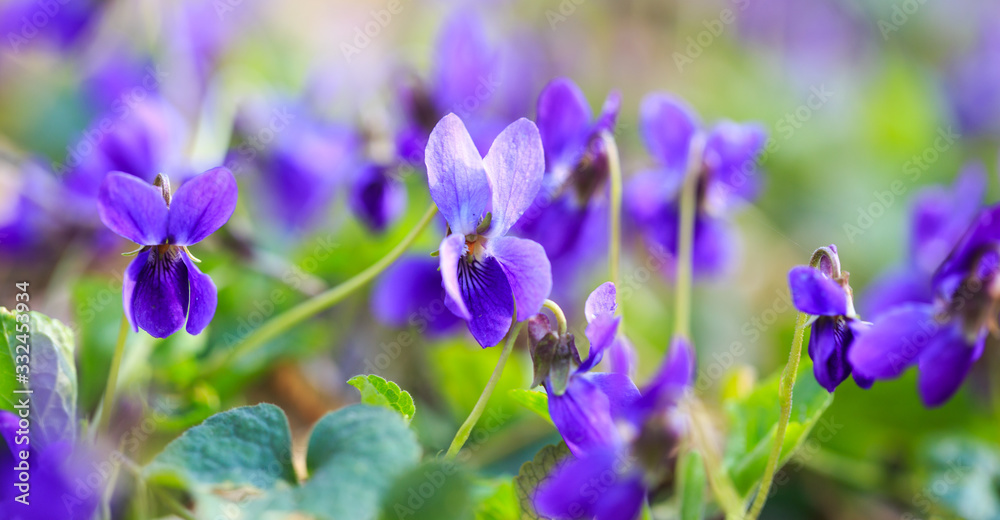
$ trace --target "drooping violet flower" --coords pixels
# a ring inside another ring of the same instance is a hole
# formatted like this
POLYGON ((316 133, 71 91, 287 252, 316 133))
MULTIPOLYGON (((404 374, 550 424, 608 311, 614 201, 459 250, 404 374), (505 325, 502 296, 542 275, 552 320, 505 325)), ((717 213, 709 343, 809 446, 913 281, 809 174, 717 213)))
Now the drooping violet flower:
POLYGON ((982 211, 934 274, 932 281, 936 298, 933 304, 919 303, 901 305, 876 318, 871 328, 857 340, 849 355, 850 362, 857 369, 878 379, 890 379, 900 376, 909 366, 918 365, 918 389, 925 406, 934 407, 947 402, 959 388, 974 364, 982 355, 987 332, 1000 330, 997 324, 1000 298, 1000 206, 993 206, 982 211))
POLYGON ((972 163, 963 168, 952 187, 934 186, 922 189, 915 197, 911 209, 911 216, 908 258, 903 264, 884 273, 868 286, 860 307, 866 315, 873 318, 899 305, 906 303, 933 303, 935 297, 931 281, 933 273, 954 247, 980 210, 987 183, 985 169, 980 163, 972 163))
POLYGON ((588 358, 582 361, 575 345, 575 336, 571 333, 559 334, 551 328, 548 318, 540 313, 529 320, 529 338, 535 370, 534 385, 544 384, 547 392, 550 416, 571 451, 578 456, 582 456, 593 448, 621 443, 616 422, 625 420, 626 411, 639 397, 639 391, 626 372, 598 373, 593 371, 602 360, 606 352, 625 348, 618 333, 619 317, 614 316, 616 305, 614 284, 607 282, 595 289, 587 299, 586 308, 587 325, 585 333, 589 343, 588 358))
POLYGON ((864 333, 871 323, 861 321, 854 309, 852 290, 848 282, 849 273, 841 270, 836 246, 832 245, 827 248, 821 248, 814 253, 811 265, 794 267, 790 271, 788 277, 793 303, 799 311, 813 316, 808 346, 808 352, 814 363, 814 375, 821 386, 831 392, 853 372, 855 382, 862 388, 870 388, 874 380, 852 369, 848 356, 856 337, 864 333))
POLYGON ((535 509, 543 516, 555 519, 596 518, 600 520, 633 520, 637 517, 648 494, 670 480, 680 439, 687 433, 688 418, 678 404, 692 384, 694 371, 694 352, 689 343, 681 338, 675 338, 661 368, 642 392, 641 396, 626 407, 624 414, 627 420, 619 425, 617 442, 596 446, 562 463, 551 476, 540 485, 534 498, 535 509), (593 482, 600 482, 601 490, 595 493, 593 482))
MULTIPOLYGON (((643 100, 640 110, 640 131, 647 148, 658 164, 657 169, 640 173, 629 182, 625 193, 626 209, 647 241, 661 247, 675 259, 679 243, 678 225, 681 187, 687 174, 697 175, 697 194, 693 251, 693 273, 700 277, 719 275, 729 268, 733 256, 734 238, 726 216, 734 208, 754 199, 760 190, 757 162, 766 142, 765 131, 758 125, 724 121, 707 130, 702 130, 695 114, 684 102, 668 94, 650 94, 643 100)), ((671 274, 675 272, 674 261, 667 261, 664 272, 671 274)))
POLYGON ((513 231, 520 236, 534 240, 542 245, 553 265, 555 300, 571 301, 575 299, 574 286, 588 261, 606 250, 608 237, 607 193, 609 172, 607 155, 600 137, 601 132, 613 132, 620 104, 620 95, 616 92, 610 92, 596 121, 582 92, 570 79, 558 78, 548 84, 538 97, 537 120, 545 152, 546 173, 539 194, 513 231))
POLYGON ((102 184, 98 198, 99 217, 109 229, 141 246, 136 257, 126 269, 123 286, 123 302, 125 315, 136 332, 140 327, 154 337, 165 338, 184 326, 189 334, 198 334, 208 325, 214 315, 217 303, 217 291, 213 281, 196 267, 186 247, 201 241, 226 223, 235 209, 238 195, 235 179, 229 169, 218 167, 191 178, 172 194, 166 177, 159 175, 154 186, 133 176, 118 172, 109 173, 102 184))
POLYGON ((44 446, 37 446, 25 432, 28 428, 20 428, 17 414, 0 409, 0 508, 8 520, 37 520, 48 519, 89 520, 97 509, 99 493, 89 487, 84 487, 85 493, 80 493, 81 483, 95 470, 82 454, 81 448, 68 441, 57 441, 44 446), (18 469, 23 462, 25 469, 18 469))
POLYGON ((516 303, 516 320, 522 321, 537 313, 550 292, 552 283, 550 265, 543 248, 533 241, 505 236, 532 202, 540 186, 544 167, 541 139, 535 124, 525 118, 515 121, 499 135, 484 158, 480 155, 462 121, 452 113, 440 121, 431 133, 426 152, 426 163, 431 197, 449 224, 450 233, 442 242, 439 249, 441 274, 449 308, 468 322, 471 333, 483 347, 493 346, 503 339, 511 325, 516 303))
POLYGON ((443 286, 438 261, 430 257, 421 255, 409 255, 401 258, 388 268, 378 279, 373 289, 371 300, 372 315, 381 322, 394 327, 412 327, 419 333, 430 335, 438 335, 451 331, 461 320, 445 306, 446 296, 443 286))

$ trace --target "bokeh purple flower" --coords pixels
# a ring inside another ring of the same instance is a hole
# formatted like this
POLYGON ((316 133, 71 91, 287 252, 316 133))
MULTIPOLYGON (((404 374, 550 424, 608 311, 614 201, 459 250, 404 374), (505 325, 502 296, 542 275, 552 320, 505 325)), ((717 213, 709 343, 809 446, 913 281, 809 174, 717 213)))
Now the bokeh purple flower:
POLYGON ((96 510, 100 493, 81 483, 95 470, 85 459, 85 450, 69 441, 57 441, 40 447, 19 427, 19 416, 7 410, 0 410, 0 508, 4 513, 4 518, 11 520, 39 520, 48 519, 89 520, 96 510), (23 463, 29 468, 24 472, 17 467, 23 463), (28 481, 20 477, 22 473, 28 475, 28 481), (22 489, 18 484, 26 484, 22 489), (23 495, 21 501, 16 498, 23 495))
POLYGON ((902 265, 891 269, 880 276, 867 287, 861 307, 867 316, 874 318, 899 305, 906 303, 933 303, 935 296, 931 281, 932 275, 966 231, 981 208, 987 182, 985 169, 980 163, 972 163, 962 170, 952 187, 934 186, 922 189, 914 198, 910 216, 909 253, 902 265))
MULTIPOLYGON (((449 113, 455 113, 461 117, 480 152, 484 155, 490 144, 509 121, 528 115, 527 92, 534 92, 538 66, 530 58, 529 52, 515 43, 492 43, 487 37, 487 28, 480 17, 470 10, 460 10, 445 21, 436 42, 429 78, 424 80, 410 72, 397 82, 396 90, 401 108, 401 121, 395 140, 399 161, 413 165, 422 165, 429 134, 439 119, 449 113)), ((524 37, 520 43, 531 42, 531 37, 524 37)))
POLYGON ((976 361, 981 357, 988 332, 997 330, 1000 277, 1000 206, 993 206, 980 213, 932 277, 935 299, 934 303, 907 303, 894 308, 875 319, 872 328, 858 339, 848 357, 852 365, 877 379, 891 379, 899 376, 911 366, 918 365, 918 389, 924 404, 930 407, 938 406, 948 401, 958 390, 976 361))
POLYGON ((1000 21, 995 14, 986 15, 980 25, 977 40, 971 48, 955 58, 948 68, 944 81, 948 104, 960 134, 974 136, 1000 136, 1000 21))
POLYGON ((545 87, 538 98, 537 121, 545 152, 546 172, 538 196, 514 229, 514 233, 537 242, 543 246, 553 266, 554 298, 563 301, 574 301, 575 294, 572 290, 588 260, 601 255, 607 249, 608 233, 608 215, 607 196, 609 173, 608 158, 599 134, 613 131, 620 105, 620 96, 616 91, 609 94, 599 115, 595 120, 584 95, 570 79, 556 78, 545 87))
POLYGON ((416 331, 431 336, 443 334, 454 329, 461 320, 445 306, 446 296, 443 286, 438 261, 432 257, 421 255, 407 255, 398 260, 379 277, 373 289, 371 300, 372 315, 381 322, 394 327, 414 327, 416 331))
POLYGON ((439 250, 441 274, 449 308, 468 322, 470 331, 483 348, 493 346, 505 336, 514 317, 515 303, 517 321, 522 321, 538 312, 551 291, 552 281, 549 261, 540 245, 530 240, 505 236, 532 202, 541 184, 544 166, 542 144, 537 127, 525 118, 515 121, 498 136, 485 157, 481 156, 463 123, 455 114, 449 114, 440 121, 431 134, 425 153, 430 193, 438 208, 449 224, 450 233, 442 242, 439 250))
POLYGON ((187 247, 201 241, 226 223, 236 208, 237 188, 235 179, 229 169, 218 167, 193 177, 172 194, 168 182, 161 176, 155 186, 128 174, 113 171, 102 183, 98 200, 99 217, 112 231, 140 245, 136 257, 126 269, 123 287, 123 303, 125 315, 136 332, 140 327, 154 337, 163 338, 172 334, 186 324, 186 332, 197 335, 208 325, 214 315, 217 303, 217 292, 214 282, 195 266, 187 247))
MULTIPOLYGON (((633 177, 626 188, 625 197, 627 211, 646 240, 661 247, 675 260, 679 244, 679 198, 683 182, 687 175, 696 175, 697 193, 693 251, 693 272, 698 278, 723 274, 730 267, 733 256, 734 238, 726 215, 735 208, 756 198, 761 185, 757 162, 767 140, 763 128, 756 124, 739 124, 729 121, 723 121, 704 131, 693 110, 682 101, 668 94, 658 93, 649 95, 643 100, 640 110, 640 130, 647 149, 658 164, 656 169, 643 172, 633 177)), ((665 273, 674 273, 675 261, 667 261, 665 267, 665 273)))

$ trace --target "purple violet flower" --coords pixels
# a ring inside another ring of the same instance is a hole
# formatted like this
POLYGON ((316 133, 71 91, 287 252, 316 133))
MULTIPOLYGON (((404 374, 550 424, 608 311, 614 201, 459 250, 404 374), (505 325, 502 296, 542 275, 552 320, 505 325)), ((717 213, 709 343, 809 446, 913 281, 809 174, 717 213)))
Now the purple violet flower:
MULTIPOLYGON (((728 269, 733 253, 733 234, 724 215, 734 208, 756 197, 760 189, 757 161, 767 139, 763 128, 756 124, 739 124, 729 121, 722 121, 709 130, 702 130, 695 114, 684 102, 670 95, 658 93, 649 95, 643 100, 640 110, 640 130, 647 148, 659 165, 657 169, 640 173, 629 182, 625 192, 626 206, 630 215, 647 240, 664 248, 672 257, 676 257, 678 245, 679 197, 684 179, 693 164, 698 179, 693 254, 693 272, 700 277, 718 275, 728 269)), ((674 261, 665 264, 665 273, 675 273, 674 261)))
POLYGON ((429 336, 443 334, 452 330, 461 320, 445 306, 446 297, 437 260, 428 256, 420 255, 408 255, 399 259, 378 278, 371 297, 371 308, 373 316, 383 323, 396 327, 413 326, 418 333, 425 333, 429 336))
POLYGON ((637 518, 648 493, 670 479, 670 472, 674 465, 679 440, 687 430, 687 418, 677 405, 693 383, 695 359, 691 344, 683 338, 674 338, 669 352, 657 373, 638 398, 625 403, 612 397, 609 401, 623 407, 622 416, 627 419, 618 422, 617 433, 611 443, 594 445, 582 453, 576 453, 555 470, 551 477, 541 484, 534 498, 535 508, 541 515, 556 519, 595 518, 599 520, 633 520, 637 518), (600 482, 601 490, 594 489, 594 482, 600 482))
POLYGON ((547 317, 541 313, 529 319, 529 335, 535 371, 534 385, 544 384, 549 397, 548 404, 551 418, 570 449, 578 457, 597 447, 621 443, 616 423, 625 419, 627 410, 639 397, 639 392, 627 373, 618 372, 606 373, 591 372, 603 359, 605 352, 624 348, 617 330, 621 319, 613 315, 616 309, 615 288, 611 282, 606 282, 593 291, 587 299, 585 312, 588 323, 585 334, 589 342, 588 359, 581 361, 573 334, 567 333, 560 337, 552 330, 547 317))
POLYGON ((97 508, 97 500, 100 494, 87 487, 87 493, 79 493, 80 481, 95 469, 81 455, 81 450, 68 441, 54 442, 42 447, 36 446, 34 442, 24 443, 29 437, 19 433, 18 415, 6 410, 0 410, 0 508, 5 514, 4 518, 10 520, 35 520, 48 519, 89 520, 97 508), (22 472, 16 468, 22 461, 29 466, 30 481, 24 489, 18 487, 23 483, 19 476, 22 472), (28 452, 28 459, 22 459, 22 452, 28 452), (16 499, 22 494, 26 503, 16 499))
POLYGON ((558 300, 573 300, 572 289, 588 259, 598 256, 607 248, 608 232, 607 193, 609 172, 607 155, 600 138, 601 131, 613 131, 620 105, 620 96, 616 91, 609 94, 598 118, 594 119, 583 93, 570 79, 558 78, 548 84, 539 95, 537 110, 537 122, 544 147, 546 168, 542 186, 531 208, 518 223, 514 231, 519 236, 531 239, 542 245, 553 265, 554 291, 558 300))
POLYGON ((449 307, 454 313, 468 321, 471 333, 484 348, 499 343, 510 329, 516 302, 516 320, 522 321, 538 312, 551 291, 552 281, 549 261, 540 245, 530 240, 505 236, 532 202, 541 184, 544 163, 541 139, 535 124, 525 118, 515 121, 496 138, 485 158, 480 155, 462 121, 452 113, 440 121, 431 133, 426 151, 426 161, 430 194, 449 226, 450 233, 441 243, 439 251, 441 273, 449 307))
POLYGON ((974 364, 982 355, 988 331, 998 331, 998 303, 1000 299, 1000 206, 993 206, 982 211, 931 278, 936 298, 934 303, 918 303, 901 305, 875 319, 871 328, 857 340, 849 355, 851 365, 877 379, 890 379, 900 376, 910 365, 918 365, 918 389, 924 404, 929 407, 936 407, 948 401, 959 388, 974 364))
POLYGON ((854 309, 852 291, 848 283, 849 273, 841 270, 836 246, 831 244, 828 248, 820 248, 814 255, 812 265, 794 267, 789 272, 788 277, 793 303, 799 311, 813 316, 807 352, 814 363, 814 375, 821 386, 831 392, 853 372, 855 382, 862 388, 870 388, 874 380, 853 370, 848 360, 848 354, 857 336, 864 333, 871 323, 861 321, 854 309))
MULTIPOLYGON (((430 78, 425 81, 413 74, 407 74, 397 87, 397 95, 402 106, 402 122, 395 138, 397 155, 402 162, 417 165, 424 163, 424 154, 429 134, 440 118, 449 113, 458 114, 463 120, 480 152, 485 153, 493 140, 509 121, 528 114, 529 106, 520 106, 523 91, 533 92, 539 66, 529 58, 521 58, 527 53, 515 45, 495 45, 486 38, 488 32, 480 17, 468 10, 461 10, 446 20, 436 41, 430 78)), ((531 39, 523 38, 521 44, 531 39)))
POLYGON ((916 196, 911 209, 910 244, 908 261, 903 265, 886 272, 868 286, 861 307, 866 315, 873 318, 899 305, 906 303, 934 303, 934 294, 931 279, 934 272, 954 247, 980 210, 987 183, 985 168, 981 164, 973 163, 962 170, 951 189, 943 186, 934 186, 922 189, 916 196))
POLYGON ((208 325, 214 315, 217 303, 217 290, 212 280, 195 266, 187 247, 196 244, 224 225, 235 210, 238 194, 235 180, 229 169, 218 167, 193 177, 171 195, 169 183, 161 174, 153 186, 134 176, 118 172, 108 174, 101 186, 98 201, 99 217, 112 231, 140 245, 137 255, 126 270, 123 287, 123 303, 125 315, 136 332, 140 327, 154 337, 163 338, 172 334, 186 324, 186 332, 197 335, 208 325))
POLYGON ((362 140, 355 130, 347 125, 324 121, 312 115, 306 106, 290 101, 291 109, 274 104, 252 104, 243 108, 235 125, 238 144, 232 148, 225 164, 238 175, 246 168, 257 175, 256 194, 269 211, 267 216, 283 231, 298 234, 307 232, 320 222, 330 206, 339 188, 348 183, 352 170, 358 167, 362 140))

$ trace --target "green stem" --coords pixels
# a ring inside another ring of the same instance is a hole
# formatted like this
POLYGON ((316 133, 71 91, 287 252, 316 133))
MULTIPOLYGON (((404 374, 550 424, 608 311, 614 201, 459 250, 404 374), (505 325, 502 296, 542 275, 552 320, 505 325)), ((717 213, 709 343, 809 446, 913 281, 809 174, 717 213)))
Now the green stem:
POLYGON ((548 299, 547 298, 543 304, 543 307, 550 310, 555 316, 557 323, 558 334, 561 336, 566 334, 568 327, 566 317, 560 306, 553 301, 548 299))
POLYGON ((446 458, 454 458, 464 445, 483 412, 501 376, 521 327, 522 323, 516 323, 508 333, 506 341, 503 347, 497 364, 488 382, 470 414, 457 432, 446 454, 446 458))
POLYGON ((616 143, 612 135, 604 131, 601 135, 607 156, 610 180, 610 202, 609 207, 610 211, 609 264, 609 279, 619 288, 620 276, 621 226, 622 200, 623 184, 619 154, 616 143))
POLYGON ((695 397, 690 401, 691 433, 691 440, 695 449, 701 452, 710 489, 724 512, 726 520, 743 519, 743 504, 734 484, 724 469, 720 454, 716 452, 716 448, 711 436, 715 429, 707 412, 695 397))
POLYGON ((683 182, 680 202, 679 239, 677 261, 675 304, 675 336, 690 337, 690 317, 692 274, 692 258, 697 187, 701 153, 698 144, 692 146, 690 163, 683 182))
POLYGON ((432 203, 418 223, 389 253, 360 273, 338 285, 316 296, 301 303, 270 320, 254 331, 234 348, 208 362, 202 373, 203 377, 214 373, 224 367, 235 358, 250 353, 289 329, 322 311, 338 303, 358 289, 364 286, 387 268, 409 248, 431 221, 437 212, 436 206, 432 203))
POLYGON ((654 520, 653 518, 652 511, 650 506, 648 497, 646 497, 643 502, 643 505, 641 515, 641 520, 654 520))
POLYGON ((140 482, 149 488, 172 513, 185 520, 198 520, 188 509, 181 504, 168 493, 157 486, 146 481, 141 469, 135 462, 130 459, 126 458, 122 465, 140 482))
POLYGON ((127 318, 123 314, 116 345, 113 354, 109 371, 103 400, 101 406, 97 432, 99 434, 107 432, 110 423, 110 419, 114 409, 114 403, 119 371, 124 352, 124 348, 129 330, 131 326, 127 318))
POLYGON ((808 316, 799 312, 788 362, 783 372, 779 389, 779 397, 781 409, 779 421, 775 433, 774 441, 761 482, 760 488, 749 512, 746 517, 747 520, 755 520, 761 512, 769 494, 775 472, 776 472, 792 407, 792 394, 798 371, 805 326, 808 316))

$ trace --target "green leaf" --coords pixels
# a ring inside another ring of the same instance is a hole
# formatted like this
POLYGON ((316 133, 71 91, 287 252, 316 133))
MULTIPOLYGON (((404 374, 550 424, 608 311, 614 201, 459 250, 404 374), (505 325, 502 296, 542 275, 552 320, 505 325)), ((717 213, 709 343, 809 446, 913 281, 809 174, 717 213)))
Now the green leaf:
POLYGON ((414 468, 400 476, 393 484, 383 501, 380 519, 385 520, 438 520, 446 518, 462 519, 471 518, 473 505, 471 477, 451 460, 432 460, 414 468))
POLYGON ((170 443, 146 468, 146 474, 153 480, 173 475, 179 477, 189 485, 215 487, 221 484, 264 490, 272 488, 279 482, 295 484, 297 480, 291 458, 291 436, 287 419, 281 409, 271 404, 262 404, 254 406, 237 408, 214 415, 198 426, 192 428, 170 443))
POLYGON ((30 398, 31 440, 40 447, 59 441, 75 442, 77 432, 77 380, 74 359, 74 344, 72 332, 61 322, 37 312, 30 312, 19 322, 16 315, 5 308, 0 308, 0 324, 3 330, 3 351, 0 355, 0 407, 13 411, 20 398, 30 398), (17 395, 12 392, 20 386, 16 381, 17 357, 26 353, 29 358, 28 383, 27 388, 33 392, 29 395, 17 395), (25 328, 29 331, 27 335, 27 349, 23 340, 25 328))
MULTIPOLYGON (((930 442, 924 449, 926 464, 931 471, 913 503, 917 505, 928 503, 927 499, 940 504, 960 517, 969 520, 1000 520, 1000 451, 994 446, 970 438, 950 437, 930 442)), ((930 511, 917 511, 929 516, 930 511)))
POLYGON ((553 424, 548 409, 548 401, 547 392, 521 389, 511 389, 508 393, 511 399, 537 414, 551 424, 553 424))
POLYGON ((521 510, 518 498, 515 492, 513 479, 508 478, 499 478, 488 481, 481 481, 477 487, 476 494, 479 499, 475 511, 475 520, 508 520, 520 518, 521 510))
POLYGON ((514 479, 515 490, 523 513, 523 518, 529 518, 533 520, 540 520, 544 518, 538 515, 533 508, 532 498, 539 485, 546 480, 558 463, 570 454, 569 449, 563 441, 556 445, 548 445, 541 449, 532 460, 524 463, 521 467, 519 473, 514 479))
POLYGON ((421 451, 414 435, 397 413, 381 407, 355 405, 327 414, 317 423, 310 437, 307 455, 307 465, 310 476, 298 496, 302 509, 323 518, 364 520, 376 517, 381 500, 395 478, 419 462, 421 451))
MULTIPOLYGON (((772 447, 776 426, 780 413, 778 390, 781 375, 780 371, 764 381, 745 398, 729 402, 726 407, 730 428, 726 441, 724 464, 738 492, 744 497, 755 487, 762 474, 772 447)), ((819 421, 823 413, 833 400, 833 396, 817 383, 812 373, 812 363, 803 358, 793 392, 791 416, 786 432, 778 468, 785 463, 805 440, 812 429, 819 421)))
POLYGON ((676 492, 680 499, 680 520, 701 520, 704 516, 704 498, 707 482, 703 460, 699 452, 692 450, 683 454, 678 460, 677 474, 679 479, 676 492))
POLYGON ((243 518, 282 518, 290 515, 273 513, 301 513, 310 518, 370 520, 376 518, 381 501, 396 478, 417 464, 420 457, 420 447, 398 413, 381 407, 355 405, 327 414, 315 426, 309 440, 306 461, 309 477, 300 483, 292 463, 291 435, 286 417, 280 409, 270 404, 239 408, 216 414, 169 444, 144 470, 148 481, 155 485, 185 488, 193 495, 198 518, 230 517, 234 506, 239 507, 243 518))
POLYGON ((395 383, 387 380, 377 375, 358 375, 348 380, 348 383, 360 390, 362 403, 390 408, 400 413, 408 425, 415 414, 415 407, 412 397, 408 392, 403 390, 395 383))

